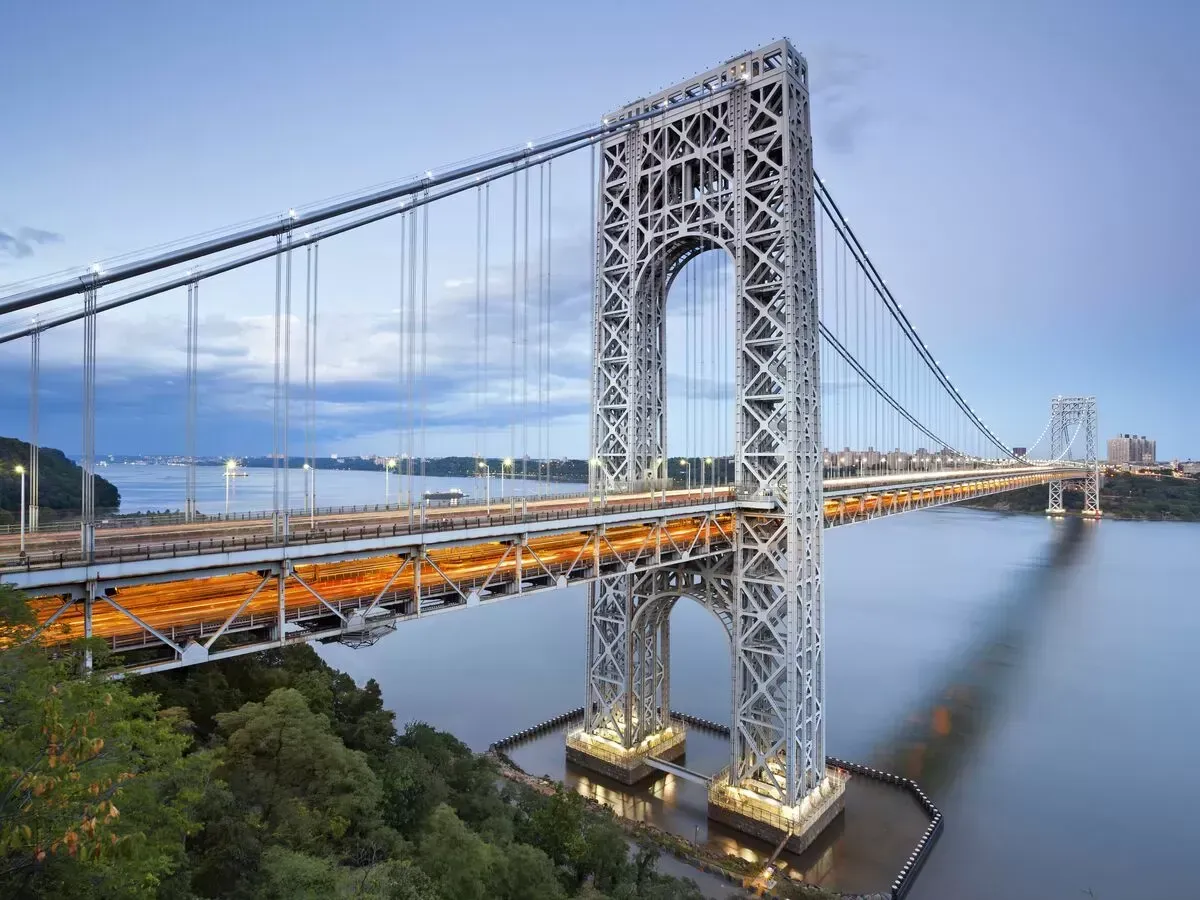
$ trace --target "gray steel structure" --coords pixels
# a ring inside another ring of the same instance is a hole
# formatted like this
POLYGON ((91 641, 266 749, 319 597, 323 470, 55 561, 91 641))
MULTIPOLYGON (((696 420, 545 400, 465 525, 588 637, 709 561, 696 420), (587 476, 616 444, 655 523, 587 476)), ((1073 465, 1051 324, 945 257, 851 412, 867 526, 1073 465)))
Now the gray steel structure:
MULTIPOLYGON (((1052 399, 1049 429, 1051 446, 1050 455, 1052 460, 1059 460, 1067 455, 1079 432, 1083 431, 1085 437, 1084 458, 1086 473, 1084 480, 1084 500, 1083 515, 1092 517, 1101 515, 1099 502, 1098 425, 1096 398, 1084 396, 1060 396, 1052 399)), ((1064 514, 1062 479, 1050 482, 1047 512, 1051 514, 1064 514)))
POLYGON ((806 61, 786 40, 768 45, 615 113, 609 120, 637 116, 661 106, 665 111, 601 142, 595 307, 592 454, 605 484, 630 485, 661 477, 666 448, 665 301, 672 279, 692 256, 717 248, 730 254, 735 268, 735 469, 739 495, 759 501, 739 516, 734 550, 718 563, 701 570, 606 578, 589 588, 586 730, 632 748, 667 723, 669 711, 667 598, 699 593, 729 625, 733 648, 732 783, 760 782, 786 806, 796 805, 825 778, 822 565, 822 452, 820 418, 819 314, 817 296, 812 153, 806 61), (664 104, 731 84, 733 89, 678 110, 664 104))

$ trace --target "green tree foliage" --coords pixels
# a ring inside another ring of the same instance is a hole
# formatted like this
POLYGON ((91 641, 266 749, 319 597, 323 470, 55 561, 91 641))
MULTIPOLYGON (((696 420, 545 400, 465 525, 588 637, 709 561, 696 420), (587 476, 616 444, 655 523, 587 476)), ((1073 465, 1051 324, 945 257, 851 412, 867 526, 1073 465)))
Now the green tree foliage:
POLYGON ((79 677, 79 645, 53 657, 35 645, 18 645, 33 625, 26 606, 10 589, 0 585, 0 632, 7 646, 0 654, 0 897, 155 897, 169 875, 185 864, 184 838, 198 828, 198 808, 215 763, 209 753, 187 753, 192 739, 178 728, 179 717, 161 714, 153 698, 135 696, 124 684, 95 677, 79 677))
MULTIPOLYGON (((46 518, 52 518, 55 512, 77 515, 80 508, 82 489, 82 469, 57 449, 39 448, 39 506, 46 518)), ((0 437, 0 524, 17 521, 19 517, 20 495, 20 477, 15 470, 16 466, 29 467, 30 444, 14 438, 0 437)), ((117 510, 121 499, 117 487, 98 475, 94 475, 95 500, 98 510, 117 510)), ((26 480, 26 492, 30 488, 26 480)))
POLYGON ((80 644, 52 659, 44 648, 17 646, 33 627, 26 606, 12 591, 0 593, 0 680, 0 897, 197 900, 306 900, 310 898, 377 898, 381 900, 558 900, 573 896, 601 900, 690 900, 699 895, 691 884, 655 874, 652 847, 630 855, 627 837, 610 816, 594 811, 576 794, 561 790, 549 798, 512 785, 500 790, 494 765, 450 735, 416 722, 399 733, 374 681, 363 687, 325 665, 308 646, 279 650, 121 682, 78 677, 80 644))
POLYGON ((247 703, 238 710, 217 715, 218 729, 224 740, 220 755, 219 774, 270 840, 295 849, 313 850, 327 846, 345 851, 347 839, 370 831, 381 822, 378 809, 382 794, 377 778, 369 766, 365 754, 348 748, 332 731, 328 719, 310 709, 305 698, 294 688, 277 689, 262 703, 247 703))

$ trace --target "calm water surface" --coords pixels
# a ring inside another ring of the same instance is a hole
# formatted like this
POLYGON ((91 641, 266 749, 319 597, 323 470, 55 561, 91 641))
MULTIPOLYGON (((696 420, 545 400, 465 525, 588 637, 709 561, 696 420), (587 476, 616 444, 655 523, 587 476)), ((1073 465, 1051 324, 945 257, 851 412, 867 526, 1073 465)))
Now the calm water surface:
MULTIPOLYGON (((825 565, 828 748, 835 755, 912 773, 944 812, 948 826, 910 896, 919 900, 1074 898, 1089 888, 1099 899, 1200 896, 1193 858, 1200 845, 1200 753, 1200 682, 1195 663, 1200 627, 1200 524, 1085 522, 1074 537, 1067 522, 962 509, 920 512, 827 532, 825 565)), ((326 660, 360 680, 375 677, 400 721, 422 720, 453 732, 478 750, 505 735, 581 704, 584 689, 585 591, 573 588, 409 623, 372 648, 323 647, 326 660)), ((729 715, 729 652, 720 624, 697 605, 681 603, 672 617, 673 707, 723 722, 729 715)), ((183 469, 146 477, 134 467, 113 467, 102 472, 122 489, 125 510, 181 506, 183 469)), ((382 473, 320 472, 319 504, 383 502, 382 473)), ((270 506, 271 472, 255 470, 237 486, 240 510, 270 506)), ((222 510, 225 488, 218 469, 200 470, 202 510, 222 510)), ((719 748, 702 751, 702 765, 723 765, 719 748)), ((301 475, 293 471, 294 503, 302 504, 301 475)), ((471 480, 436 480, 472 491, 471 480)))
MULTIPOLYGON (((383 471, 322 470, 315 473, 315 494, 317 508, 341 505, 356 506, 397 502, 399 496, 419 495, 424 491, 457 488, 472 496, 484 497, 485 488, 481 478, 412 477, 390 474, 386 480, 383 471)), ((100 475, 117 486, 121 495, 121 512, 175 511, 184 509, 186 467, 181 466, 114 464, 97 469, 100 475)), ((273 506, 275 475, 271 468, 238 469, 243 475, 229 479, 229 512, 236 513, 270 510, 273 506)), ((221 466, 197 466, 197 507, 201 513, 218 514, 226 510, 226 480, 221 466)), ((491 498, 538 494, 537 482, 506 478, 503 485, 498 477, 492 476, 491 498)), ((292 509, 305 508, 305 472, 299 468, 288 471, 286 492, 280 472, 280 497, 290 497, 292 509)), ((585 485, 552 483, 550 492, 565 493, 585 490, 585 485)))

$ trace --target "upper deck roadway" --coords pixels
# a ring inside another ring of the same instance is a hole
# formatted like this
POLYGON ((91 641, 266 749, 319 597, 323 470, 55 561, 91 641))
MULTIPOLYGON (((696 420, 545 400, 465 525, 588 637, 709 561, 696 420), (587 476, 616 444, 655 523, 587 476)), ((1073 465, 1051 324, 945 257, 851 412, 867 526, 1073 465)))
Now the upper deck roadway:
MULTIPOLYGON (((166 647, 173 658, 136 664, 142 670, 199 662, 223 634, 271 629, 269 641, 246 644, 220 653, 243 652, 288 641, 340 636, 432 612, 686 560, 727 553, 732 547, 733 517, 773 507, 773 499, 739 497, 733 488, 721 486, 588 496, 583 494, 444 507, 366 508, 291 514, 287 536, 277 535, 270 515, 169 524, 128 524, 97 528, 95 558, 88 564, 80 556, 78 531, 44 530, 26 537, 26 554, 19 555, 18 535, 0 535, 0 579, 31 594, 42 624, 73 625, 72 637, 88 630, 79 598, 93 596, 90 633, 109 639, 114 648, 166 647)), ((825 479, 825 522, 831 527, 1083 475, 1078 466, 1029 466, 951 470, 825 479)), ((60 632, 47 627, 46 639, 60 632)))

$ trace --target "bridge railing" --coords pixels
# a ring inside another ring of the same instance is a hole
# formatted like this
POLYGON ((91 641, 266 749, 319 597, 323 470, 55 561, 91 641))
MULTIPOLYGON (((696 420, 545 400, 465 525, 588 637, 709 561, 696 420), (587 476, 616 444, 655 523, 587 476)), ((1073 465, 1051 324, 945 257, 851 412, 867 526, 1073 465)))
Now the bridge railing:
MULTIPOLYGON (((235 536, 217 536, 192 540, 162 541, 95 547, 91 563, 117 562, 176 557, 394 537, 485 527, 577 519, 588 512, 586 508, 544 509, 538 507, 497 512, 494 506, 482 510, 482 514, 463 516, 413 517, 387 523, 302 530, 295 526, 307 524, 302 516, 292 520, 293 529, 283 535, 268 534, 235 536)), ((701 505, 708 499, 687 494, 653 498, 632 502, 610 497, 603 503, 596 502, 592 508, 593 513, 643 511, 657 513, 667 509, 701 505)), ((0 556, 0 571, 63 567, 83 563, 82 554, 74 549, 0 556)), ((725 502, 729 497, 718 491, 714 502, 725 502)))
MULTIPOLYGON (((196 513, 189 523, 183 511, 155 511, 123 513, 113 512, 106 514, 98 510, 97 526, 106 530, 164 525, 204 524, 228 522, 270 521, 276 513, 269 510, 256 510, 227 513, 196 513)), ((307 507, 289 508, 286 512, 291 519, 344 515, 380 513, 389 511, 404 512, 426 508, 442 509, 458 506, 482 507, 486 505, 484 499, 469 494, 457 500, 423 500, 417 503, 403 502, 380 504, 344 505, 316 507, 311 513, 307 507)), ((523 501, 538 502, 577 498, 587 493, 587 484, 579 483, 580 490, 550 494, 525 495, 506 499, 501 503, 493 498, 492 507, 502 507, 523 501)), ((78 531, 81 523, 78 516, 59 519, 40 525, 37 533, 78 531)), ((0 525, 0 534, 17 534, 20 528, 19 522, 0 525)))

